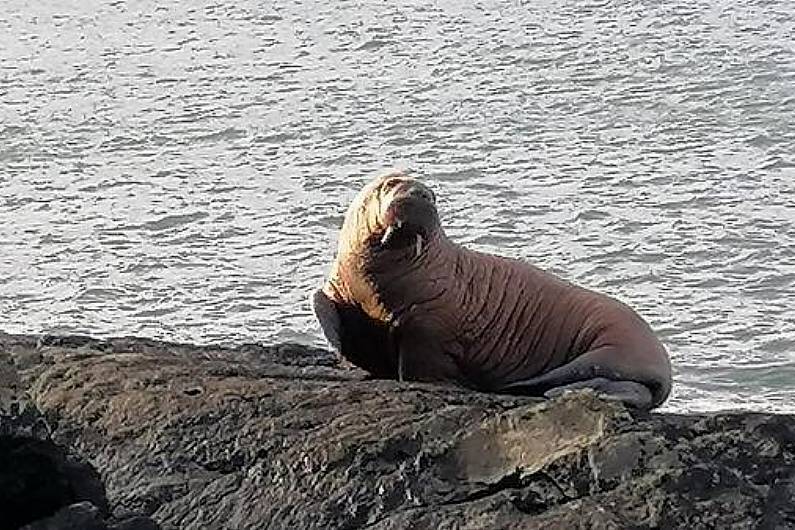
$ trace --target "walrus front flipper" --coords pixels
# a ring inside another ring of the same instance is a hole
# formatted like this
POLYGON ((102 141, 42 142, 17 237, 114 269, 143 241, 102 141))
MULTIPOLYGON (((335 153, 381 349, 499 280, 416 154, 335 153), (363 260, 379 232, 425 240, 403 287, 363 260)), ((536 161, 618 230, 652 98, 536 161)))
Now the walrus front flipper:
POLYGON ((314 292, 312 301, 313 309, 327 340, 333 349, 338 353, 342 353, 341 328, 341 319, 335 303, 320 288, 314 292))
POLYGON ((388 326, 371 318, 358 307, 338 302, 326 294, 321 288, 313 294, 312 301, 313 309, 329 344, 342 359, 368 372, 376 378, 395 378, 397 374, 396 360, 390 352, 388 340, 388 326))
POLYGON ((650 409, 653 405, 653 398, 650 389, 643 384, 632 381, 616 381, 603 378, 596 378, 588 380, 582 381, 553 388, 545 392, 544 396, 548 398, 553 398, 562 394, 567 391, 586 388, 592 389, 600 395, 609 400, 619 401, 630 407, 645 410, 650 409))

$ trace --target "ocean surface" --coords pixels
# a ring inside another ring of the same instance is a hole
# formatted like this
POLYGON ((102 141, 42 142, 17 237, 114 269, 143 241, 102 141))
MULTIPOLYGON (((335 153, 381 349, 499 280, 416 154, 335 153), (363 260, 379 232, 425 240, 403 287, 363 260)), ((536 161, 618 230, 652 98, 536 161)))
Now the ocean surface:
POLYGON ((6 332, 144 336, 197 343, 294 341, 324 345, 307 300, 326 275, 346 205, 366 180, 393 167, 413 170, 436 190, 445 229, 452 238, 472 248, 520 258, 630 303, 651 323, 672 353, 677 386, 666 410, 748 409, 795 412, 795 4, 790 0, 754 1, 409 1, 393 3, 370 1, 31 1, 3 0, 0 12, 0 329, 6 332))

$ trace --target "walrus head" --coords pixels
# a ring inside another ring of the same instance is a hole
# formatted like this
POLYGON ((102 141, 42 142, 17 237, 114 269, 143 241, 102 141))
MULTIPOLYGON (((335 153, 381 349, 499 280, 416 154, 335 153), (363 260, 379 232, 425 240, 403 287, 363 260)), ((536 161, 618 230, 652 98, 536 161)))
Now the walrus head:
POLYGON ((340 238, 341 250, 353 251, 357 253, 385 250, 410 249, 415 257, 419 256, 428 240, 441 228, 433 191, 417 179, 401 173, 392 173, 377 178, 364 187, 351 204, 344 221, 340 238), (347 248, 343 249, 343 243, 347 248))
POLYGON ((391 288, 401 281, 408 281, 409 272, 424 263, 428 257, 435 254, 430 251, 432 244, 444 237, 436 207, 436 197, 428 187, 414 178, 402 173, 392 173, 374 179, 359 192, 347 210, 339 237, 337 255, 323 290, 330 299, 358 306, 371 318, 385 323, 394 317, 395 307, 385 305, 387 297, 385 289, 391 288))

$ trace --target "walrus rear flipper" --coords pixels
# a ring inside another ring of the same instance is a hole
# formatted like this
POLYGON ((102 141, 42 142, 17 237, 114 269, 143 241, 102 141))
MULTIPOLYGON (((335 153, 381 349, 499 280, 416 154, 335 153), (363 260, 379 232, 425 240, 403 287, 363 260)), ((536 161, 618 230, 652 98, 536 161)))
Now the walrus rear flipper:
POLYGON ((645 385, 633 381, 623 380, 611 380, 606 378, 599 377, 557 386, 551 386, 547 383, 538 384, 531 380, 515 382, 500 389, 500 390, 508 393, 553 398, 562 394, 567 391, 588 388, 603 396, 605 399, 619 401, 630 407, 643 410, 647 410, 655 406, 651 390, 645 385))
POLYGON ((632 381, 616 381, 604 378, 596 378, 588 380, 582 381, 553 388, 544 393, 544 397, 553 398, 570 390, 589 388, 609 400, 619 401, 630 407, 643 410, 647 410, 653 407, 653 401, 652 394, 649 388, 643 384, 632 381))
POLYGON ((511 394, 538 396, 552 398, 568 390, 590 388, 607 398, 623 402, 627 406, 644 410, 652 409, 665 399, 667 392, 654 392, 660 389, 632 379, 623 371, 610 366, 614 356, 610 347, 593 350, 586 353, 566 364, 541 375, 529 379, 516 381, 502 387, 498 390, 511 394))
POLYGON ((320 324, 324 334, 327 340, 336 353, 340 354, 342 349, 341 336, 341 320, 335 304, 321 289, 317 289, 314 294, 312 300, 313 309, 320 324))

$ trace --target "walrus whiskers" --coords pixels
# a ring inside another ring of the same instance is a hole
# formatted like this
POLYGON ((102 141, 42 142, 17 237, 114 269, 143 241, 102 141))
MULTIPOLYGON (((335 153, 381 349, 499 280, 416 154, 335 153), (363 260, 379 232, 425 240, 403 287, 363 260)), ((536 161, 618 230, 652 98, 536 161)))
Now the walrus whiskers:
POLYGON ((380 241, 382 246, 387 245, 394 237, 397 231, 401 228, 403 223, 400 219, 396 219, 395 222, 387 227, 380 241))

